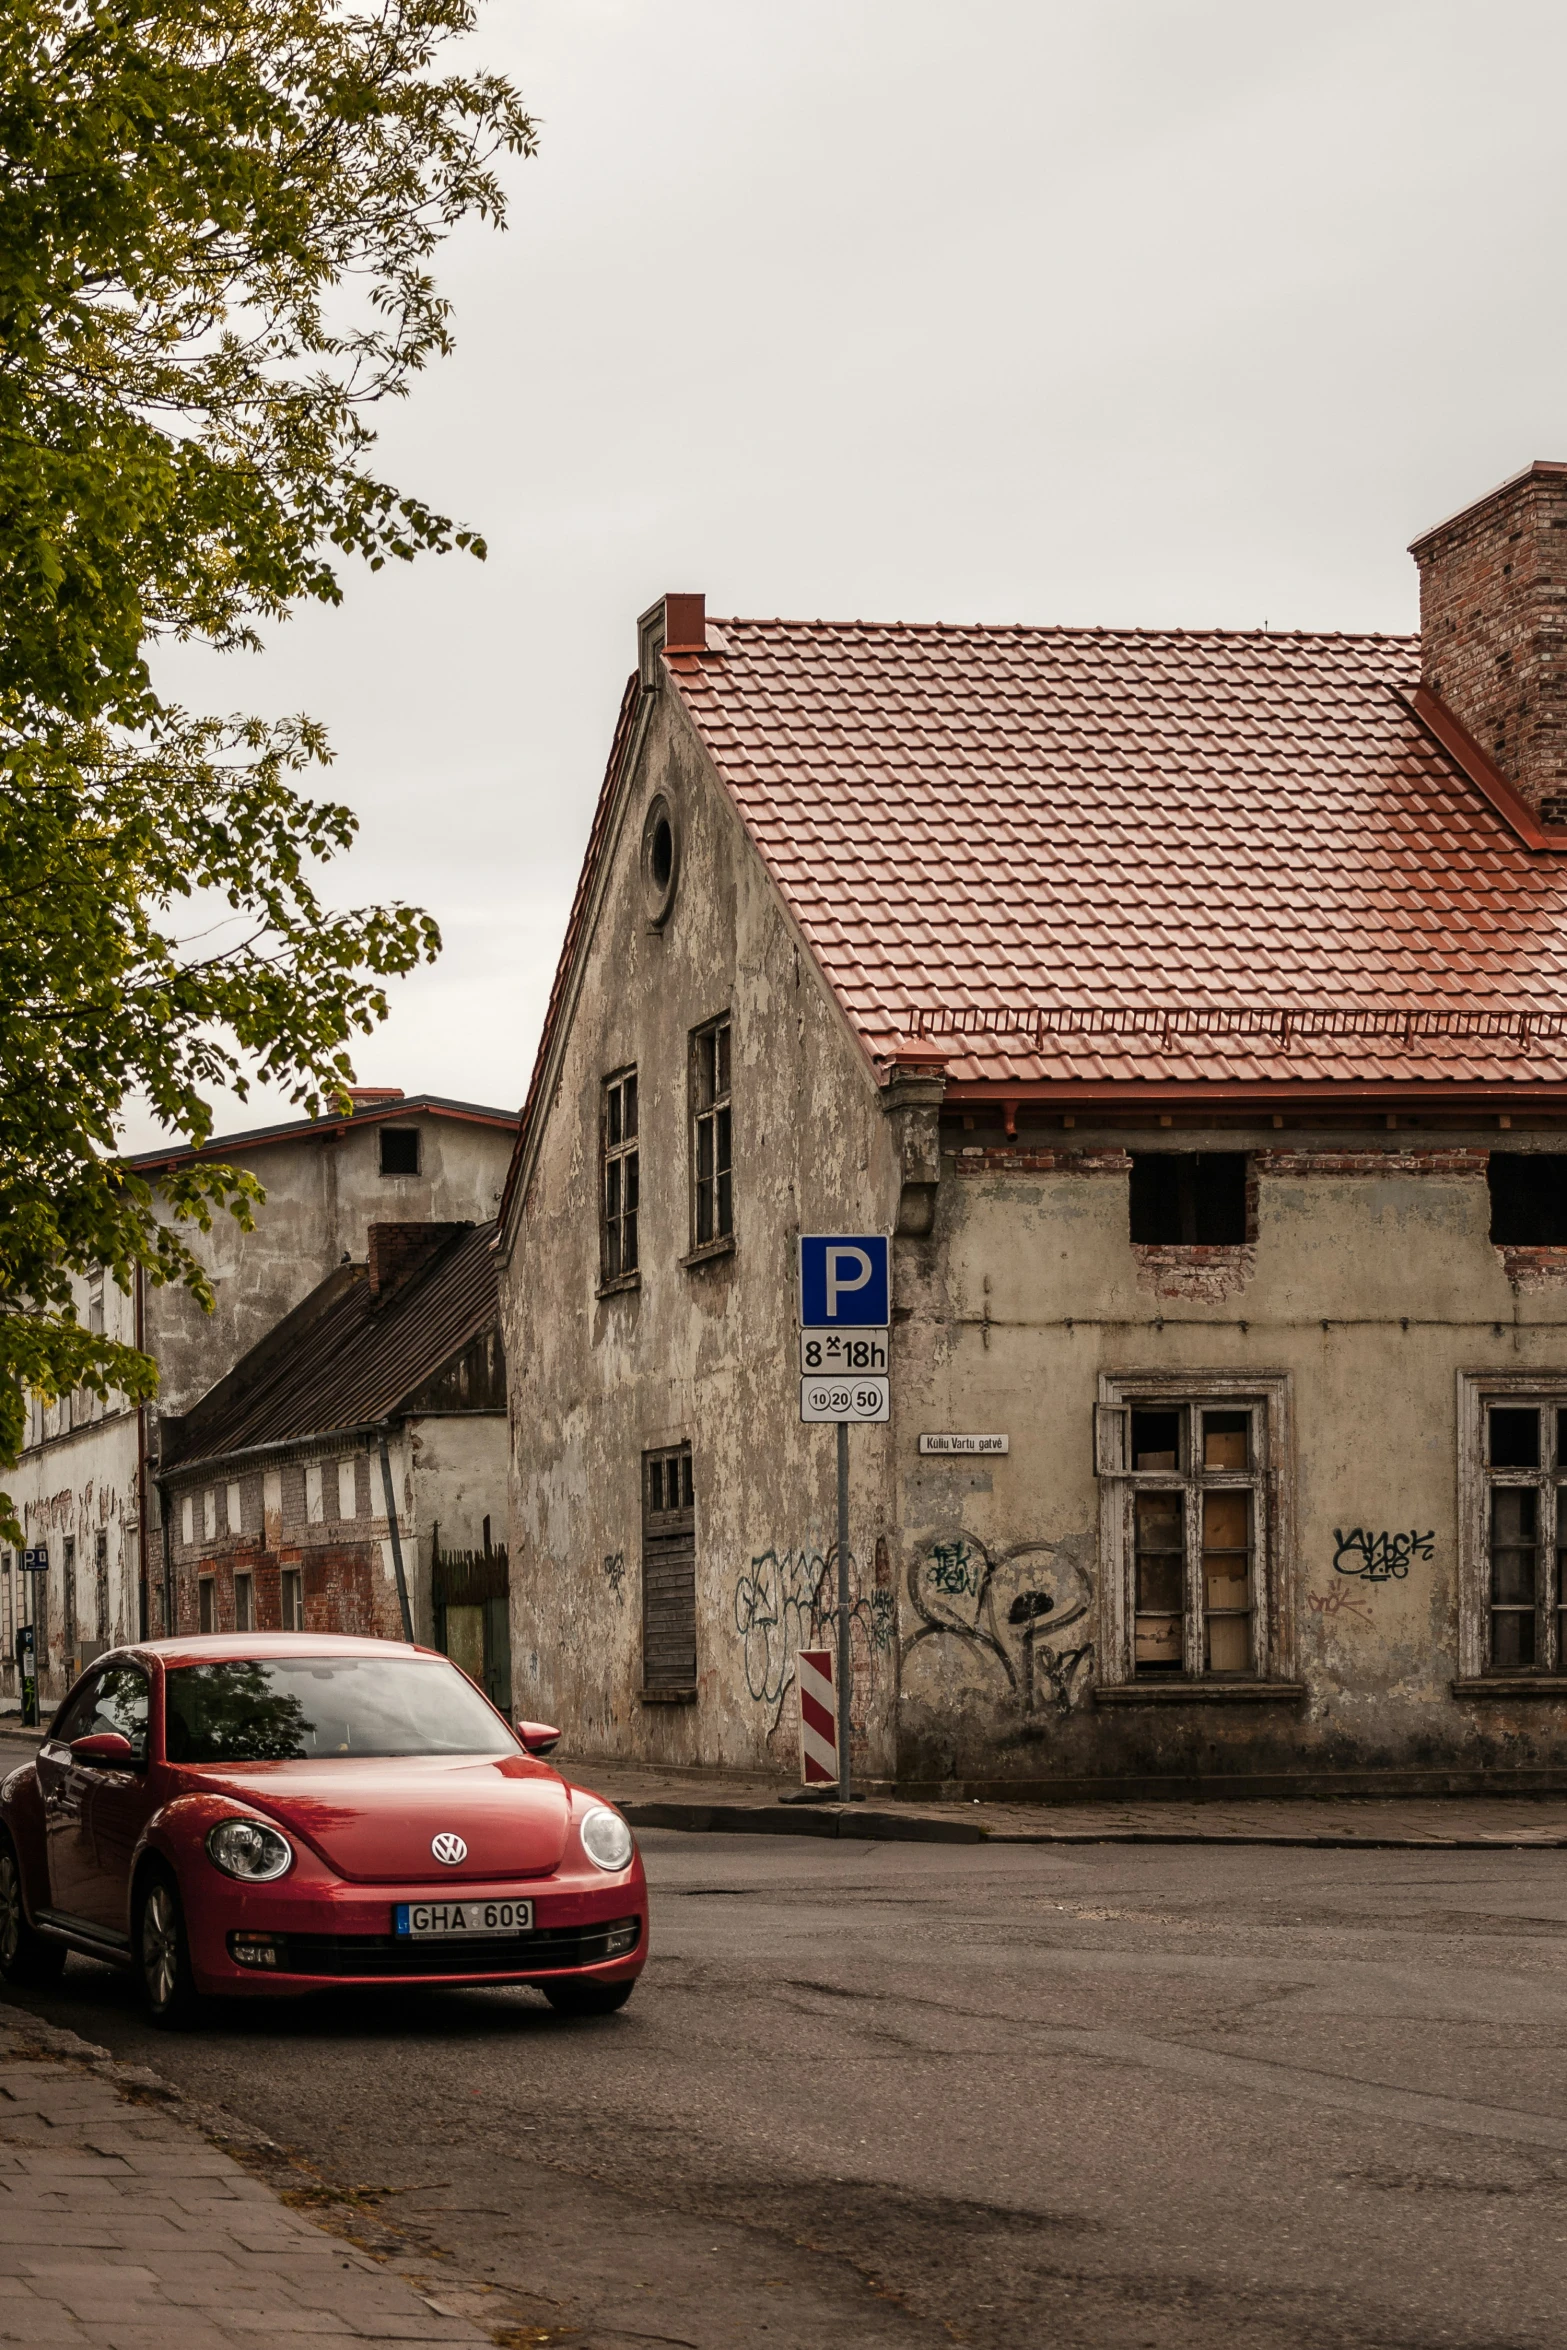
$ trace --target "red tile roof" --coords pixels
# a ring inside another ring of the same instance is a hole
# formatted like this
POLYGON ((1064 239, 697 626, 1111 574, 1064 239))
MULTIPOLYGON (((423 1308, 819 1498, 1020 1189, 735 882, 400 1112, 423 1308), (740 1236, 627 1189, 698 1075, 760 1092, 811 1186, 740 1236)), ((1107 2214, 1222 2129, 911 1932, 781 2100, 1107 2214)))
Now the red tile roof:
POLYGON ((783 897, 872 1057, 915 1037, 932 1040, 956 1081, 1440 1082, 1527 1085, 1567 1082, 1567 859, 1531 848, 1408 707, 1419 678, 1418 640, 1360 635, 833 624, 729 620, 709 624, 707 653, 666 654, 666 666, 783 897))

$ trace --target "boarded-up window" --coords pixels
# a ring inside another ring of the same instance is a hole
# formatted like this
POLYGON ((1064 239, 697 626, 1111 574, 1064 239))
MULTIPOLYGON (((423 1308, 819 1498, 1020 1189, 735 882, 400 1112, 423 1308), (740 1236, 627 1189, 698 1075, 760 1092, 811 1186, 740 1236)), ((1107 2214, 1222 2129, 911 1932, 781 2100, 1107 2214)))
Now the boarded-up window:
POLYGON ((321 1462, 310 1462, 305 1465, 304 1480, 307 1521, 311 1523, 324 1522, 323 1468, 321 1462))
POLYGON ((643 1686, 647 1694, 668 1696, 694 1693, 696 1682, 696 1639, 694 1489, 690 1444, 643 1455, 643 1686))
POLYGON ((358 1515, 356 1471, 356 1459, 349 1458, 339 1461, 337 1468, 338 1492, 338 1516, 342 1519, 351 1519, 358 1515))

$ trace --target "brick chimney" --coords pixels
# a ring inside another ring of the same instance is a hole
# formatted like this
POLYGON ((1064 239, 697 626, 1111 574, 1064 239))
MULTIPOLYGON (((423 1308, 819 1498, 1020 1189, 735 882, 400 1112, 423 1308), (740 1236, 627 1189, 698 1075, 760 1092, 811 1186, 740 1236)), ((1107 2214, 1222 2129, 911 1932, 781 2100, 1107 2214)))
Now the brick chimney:
POLYGON ((1415 541, 1410 550, 1420 572, 1422 682, 1443 701, 1546 828, 1567 828, 1567 463, 1539 461, 1415 541))
POLYGON ((468 1224, 445 1222, 372 1223, 368 1229, 368 1277, 371 1299, 379 1302, 405 1284, 424 1264, 456 1234, 472 1229, 468 1224))

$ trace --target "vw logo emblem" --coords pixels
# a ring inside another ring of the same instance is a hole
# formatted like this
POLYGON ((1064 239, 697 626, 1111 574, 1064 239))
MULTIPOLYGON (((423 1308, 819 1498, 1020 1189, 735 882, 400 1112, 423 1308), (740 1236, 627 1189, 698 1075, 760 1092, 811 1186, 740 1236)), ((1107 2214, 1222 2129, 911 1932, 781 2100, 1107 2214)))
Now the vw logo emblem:
POLYGON ((435 1857, 444 1864, 457 1865, 467 1857, 467 1846, 461 1836, 451 1832, 441 1832, 434 1837, 431 1848, 435 1857))

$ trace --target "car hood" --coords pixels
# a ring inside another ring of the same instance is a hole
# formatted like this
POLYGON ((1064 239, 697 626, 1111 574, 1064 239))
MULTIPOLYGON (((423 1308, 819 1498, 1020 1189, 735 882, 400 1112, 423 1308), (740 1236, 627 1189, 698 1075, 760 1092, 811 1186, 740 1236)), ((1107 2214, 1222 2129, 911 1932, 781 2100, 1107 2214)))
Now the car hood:
POLYGON ((200 1766, 181 1772, 189 1787, 228 1794, 260 1811, 307 1842, 342 1877, 360 1883, 460 1883, 549 1873, 561 1864, 570 1824, 570 1791, 556 1772, 530 1758, 418 1757, 200 1766), (460 1837, 467 1848, 461 1863, 445 1865, 433 1855, 433 1839, 449 1833, 460 1837))

